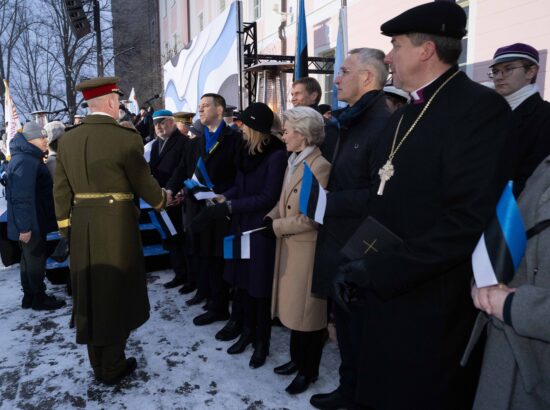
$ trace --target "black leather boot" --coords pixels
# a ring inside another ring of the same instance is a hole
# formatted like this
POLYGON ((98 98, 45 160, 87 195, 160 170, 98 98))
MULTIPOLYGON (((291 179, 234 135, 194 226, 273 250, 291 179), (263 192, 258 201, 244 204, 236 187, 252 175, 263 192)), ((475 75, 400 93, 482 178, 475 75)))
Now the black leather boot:
POLYGON ((190 299, 185 302, 188 306, 199 304, 204 301, 205 297, 197 291, 195 295, 190 299))
POLYGON ((249 363, 249 367, 254 368, 258 368, 264 365, 267 357, 269 354, 269 343, 262 340, 255 342, 254 347, 254 352, 251 358, 249 363))
POLYGON ((284 364, 280 366, 274 368, 273 370, 276 374, 283 375, 290 375, 298 371, 298 367, 297 364, 292 361, 289 362, 284 364))
POLYGON ((242 328, 242 323, 234 319, 230 319, 222 329, 216 333, 215 338, 222 341, 228 341, 232 340, 236 338, 240 335, 242 328))
POLYGON ((296 376, 286 389, 285 389, 288 394, 292 395, 301 393, 307 390, 310 384, 313 383, 317 380, 317 376, 310 377, 299 373, 296 376))
POLYGON ((239 354, 243 352, 249 344, 253 342, 254 338, 253 331, 249 328, 243 328, 242 332, 237 342, 228 348, 227 353, 232 354, 239 354))
POLYGON ((340 409, 349 410, 353 409, 354 406, 352 402, 346 397, 337 389, 332 392, 324 394, 317 394, 313 395, 310 399, 310 404, 314 407, 318 409, 325 410, 336 410, 340 409))

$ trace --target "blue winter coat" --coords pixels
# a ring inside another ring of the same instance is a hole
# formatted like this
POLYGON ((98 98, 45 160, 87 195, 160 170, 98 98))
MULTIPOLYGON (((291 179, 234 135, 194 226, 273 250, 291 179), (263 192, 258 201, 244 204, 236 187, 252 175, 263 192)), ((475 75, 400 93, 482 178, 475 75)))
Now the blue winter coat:
POLYGON ((29 143, 22 134, 17 134, 12 140, 10 144, 11 159, 7 170, 7 186, 6 191, 8 223, 8 238, 18 242, 20 233, 31 231, 33 235, 39 235, 45 240, 47 233, 57 230, 53 197, 53 181, 50 173, 43 160, 44 154, 39 148, 29 143))
MULTIPOLYGON (((237 164, 238 172, 233 187, 224 192, 225 197, 232 202, 231 229, 232 234, 243 232, 261 227, 265 223, 264 218, 277 202, 281 192, 284 175, 287 163, 286 153, 281 142, 273 139, 271 144, 265 148, 264 153, 251 156, 246 154, 247 147, 237 156, 237 164)), ((275 257, 275 239, 270 238, 259 232, 252 234, 251 240, 250 259, 235 259, 226 261, 224 273, 224 279, 232 285, 245 290, 252 296, 259 298, 271 296, 275 257)))

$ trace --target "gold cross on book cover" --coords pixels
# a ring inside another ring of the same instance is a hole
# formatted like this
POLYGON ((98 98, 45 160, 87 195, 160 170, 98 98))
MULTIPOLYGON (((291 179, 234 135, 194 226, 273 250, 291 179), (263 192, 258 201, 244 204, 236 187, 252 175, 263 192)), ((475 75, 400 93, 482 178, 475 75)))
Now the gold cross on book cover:
POLYGON ((374 253, 380 253, 396 247, 403 242, 401 238, 374 218, 369 216, 364 220, 345 245, 341 252, 347 259, 352 260, 359 259, 374 253))

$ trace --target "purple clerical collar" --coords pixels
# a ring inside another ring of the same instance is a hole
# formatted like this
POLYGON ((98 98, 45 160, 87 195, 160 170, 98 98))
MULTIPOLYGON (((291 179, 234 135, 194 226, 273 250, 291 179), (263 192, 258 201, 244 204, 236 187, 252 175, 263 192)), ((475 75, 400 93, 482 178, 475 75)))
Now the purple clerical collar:
POLYGON ((440 77, 436 77, 431 81, 426 84, 422 87, 410 93, 411 100, 411 104, 415 105, 417 104, 421 104, 425 102, 424 93, 425 93, 425 89, 431 84, 440 77))

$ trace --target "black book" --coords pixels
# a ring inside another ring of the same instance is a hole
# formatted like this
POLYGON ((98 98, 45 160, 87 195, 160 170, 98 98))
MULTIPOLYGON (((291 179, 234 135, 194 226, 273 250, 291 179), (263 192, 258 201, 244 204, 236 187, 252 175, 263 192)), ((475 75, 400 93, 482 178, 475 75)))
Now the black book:
POLYGON ((342 249, 341 252, 347 259, 352 260, 363 258, 371 253, 378 253, 394 248, 402 243, 402 239, 374 218, 369 216, 361 224, 342 249))

